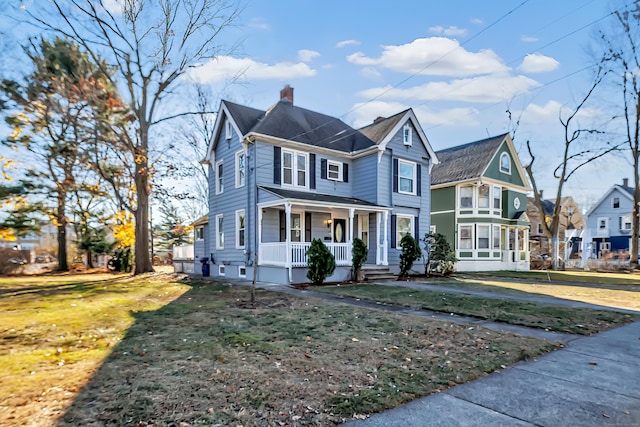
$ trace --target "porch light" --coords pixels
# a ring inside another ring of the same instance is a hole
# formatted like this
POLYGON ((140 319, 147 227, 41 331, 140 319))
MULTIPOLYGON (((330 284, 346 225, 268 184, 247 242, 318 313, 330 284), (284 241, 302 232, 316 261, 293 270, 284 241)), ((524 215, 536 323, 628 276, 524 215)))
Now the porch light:
POLYGON ((330 228, 332 223, 332 219, 328 219, 326 222, 328 228, 330 228))

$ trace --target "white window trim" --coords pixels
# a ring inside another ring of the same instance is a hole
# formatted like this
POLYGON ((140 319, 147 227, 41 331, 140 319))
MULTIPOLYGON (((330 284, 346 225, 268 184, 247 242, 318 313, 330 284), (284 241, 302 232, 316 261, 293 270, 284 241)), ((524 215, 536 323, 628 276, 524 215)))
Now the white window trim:
POLYGON ((245 211, 244 209, 240 209, 235 211, 235 226, 236 232, 235 245, 236 249, 245 249, 246 241, 246 218, 245 211), (240 215, 244 216, 245 222, 244 228, 245 236, 245 244, 241 245, 240 244, 240 215))
POLYGON ((476 227, 475 246, 476 244, 475 249, 479 250, 480 251, 488 251, 492 249, 492 229, 491 224, 477 224, 476 227), (487 247, 485 248, 480 248, 479 242, 480 236, 479 229, 481 228, 486 228, 488 231, 487 240, 487 247))
POLYGON ((612 197, 611 201, 611 205, 612 209, 619 209, 620 207, 620 198, 618 197, 612 197), (615 204, 615 200, 617 199, 618 201, 618 205, 616 208, 615 204))
POLYGON ((233 129, 231 121, 228 119, 226 119, 225 124, 225 137, 228 141, 229 140, 232 138, 233 133, 233 129))
POLYGON ((235 188, 240 188, 245 186, 247 177, 246 172, 247 168, 246 167, 246 152, 243 149, 235 153, 235 188), (240 182, 240 157, 244 155, 244 168, 243 166, 245 182, 243 183, 240 182))
POLYGON ((309 162, 309 154, 305 152, 298 151, 292 150, 286 149, 288 150, 283 149, 281 153, 281 178, 282 186, 291 187, 304 188, 308 188, 310 179, 309 162), (284 158, 286 152, 292 155, 292 184, 285 183, 284 164, 284 158), (298 185, 298 170, 297 157, 302 155, 305 159, 305 185, 298 185))
POLYGON ((195 239, 196 241, 200 241, 204 240, 204 228, 203 226, 199 226, 195 228, 195 239), (199 238, 198 233, 200 231, 201 231, 201 235, 199 238))
POLYGON ((473 248, 475 237, 475 227, 471 224, 459 224, 458 227, 457 245, 458 251, 462 251, 466 252, 470 251, 474 251, 474 246, 473 248), (471 235, 469 239, 467 239, 471 241, 471 248, 462 248, 461 245, 462 238, 461 235, 461 229, 464 227, 469 227, 471 231, 471 235))
POLYGON ((240 265, 238 268, 238 277, 241 278, 246 278, 246 266, 244 265, 240 265))
POLYGON ((494 250, 501 250, 502 241, 501 234, 501 229, 500 225, 496 225, 494 224, 492 225, 491 244, 491 249, 494 250), (498 240, 498 245, 497 248, 494 244, 496 236, 497 236, 498 240))
POLYGON ((458 189, 457 206, 459 210, 464 210, 475 209, 475 208, 477 204, 475 198, 476 198, 475 193, 476 193, 474 187, 471 185, 462 185, 458 187, 458 189), (461 201, 462 203, 462 189, 464 188, 470 188, 471 190, 471 202, 472 202, 470 207, 463 207, 461 201))
POLYGON ((510 156, 505 152, 503 152, 500 157, 499 169, 501 173, 503 173, 511 175, 512 164, 510 156), (502 160, 505 156, 508 160, 508 167, 509 165, 508 171, 502 169, 502 160))
POLYGON ((491 209, 498 210, 502 208, 502 187, 498 186, 493 186, 492 191, 492 202, 491 209), (496 208, 494 204, 496 199, 497 200, 499 201, 499 207, 496 208))
POLYGON ((224 215, 223 214, 219 214, 215 216, 215 220, 216 234, 215 241, 216 249, 220 250, 224 249, 224 215), (222 224, 223 228, 221 231, 220 228, 220 220, 221 218, 223 222, 222 224), (220 235, 221 233, 222 235, 222 240, 221 242, 220 235))
POLYGON ((221 160, 215 163, 215 184, 216 194, 222 194, 224 191, 224 167, 223 160, 221 160), (220 167, 221 165, 223 171, 222 176, 219 175, 220 167), (222 187, 220 184, 222 181, 222 187))
POLYGON ((326 170, 328 180, 341 181, 343 180, 343 163, 329 160, 327 162, 327 172, 326 170), (331 165, 336 166, 337 166, 338 170, 337 171, 338 176, 334 178, 331 177, 331 172, 330 167, 331 165))
POLYGON ((400 235, 400 230, 398 226, 399 220, 404 218, 408 218, 410 221, 409 229, 409 233, 415 238, 417 236, 413 236, 413 234, 415 230, 415 226, 414 221, 415 221, 415 217, 411 215, 398 214, 396 217, 396 248, 401 250, 401 246, 400 242, 402 238, 400 235))
POLYGON ((225 276, 226 274, 226 269, 224 264, 220 264, 218 267, 218 275, 221 276, 225 276))
POLYGON ((398 159, 398 184, 397 182, 398 189, 398 193, 402 194, 411 195, 417 195, 417 163, 400 159, 398 159), (402 191, 400 183, 401 177, 402 179, 400 172, 401 168, 401 164, 411 165, 413 169, 412 179, 412 183, 413 191, 411 192, 402 191))
POLYGON ((603 251, 610 251, 611 249, 611 243, 609 242, 602 242, 600 246, 600 250, 603 251))
POLYGON ((403 144, 406 146, 412 146, 412 131, 411 127, 408 123, 403 126, 403 144))
POLYGON ((628 216, 620 216, 621 220, 620 225, 620 230, 623 230, 628 231, 632 229, 632 225, 631 216, 627 215, 628 216))
POLYGON ((493 203, 492 190, 491 185, 487 184, 483 184, 478 186, 476 190, 477 196, 477 203, 478 209, 485 210, 495 209, 492 206, 493 203), (480 207, 480 199, 481 201, 480 193, 480 189, 484 187, 488 189, 486 201, 487 201, 487 206, 485 207, 480 207))
POLYGON ((369 218, 368 214, 363 214, 365 215, 358 215, 358 230, 359 238, 364 242, 368 249, 369 247, 369 230, 370 232, 369 218), (364 222, 366 222, 366 231, 367 235, 366 240, 362 239, 362 235, 364 227, 364 222))

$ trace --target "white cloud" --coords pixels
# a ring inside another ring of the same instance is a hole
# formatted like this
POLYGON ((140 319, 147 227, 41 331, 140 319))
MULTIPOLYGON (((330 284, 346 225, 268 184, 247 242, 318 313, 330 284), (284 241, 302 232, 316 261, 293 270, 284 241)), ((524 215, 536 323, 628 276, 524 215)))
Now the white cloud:
POLYGON ((439 26, 429 27, 428 31, 434 34, 443 35, 450 37, 461 36, 466 36, 468 30, 452 26, 447 27, 439 26))
MULTIPOLYGON (((421 125, 425 127, 439 125, 460 127, 461 126, 473 126, 478 124, 475 116, 479 113, 474 108, 458 108, 438 110, 434 110, 423 107, 413 108, 413 109, 421 125)), ((380 116, 387 117, 398 113, 409 108, 407 105, 396 102, 375 101, 371 102, 354 104, 352 116, 353 126, 357 128, 373 123, 374 119, 380 116)))
POLYGON ((316 51, 304 49, 298 51, 298 57, 300 61, 305 62, 309 62, 315 58, 320 56, 320 53, 316 51))
POLYGON ((119 15, 123 13, 123 0, 103 0, 103 6, 105 10, 114 15, 119 15))
POLYGON ((376 98, 391 99, 400 99, 418 101, 456 101, 480 103, 494 103, 512 99, 515 96, 523 94, 536 87, 540 86, 540 83, 525 76, 511 76, 491 75, 465 79, 460 79, 447 82, 432 82, 406 89, 388 87, 374 88, 359 92, 358 95, 370 99, 376 98))
POLYGON ((555 70, 559 66, 559 62, 555 59, 551 57, 536 53, 526 55, 522 63, 519 68, 522 72, 529 73, 538 73, 549 72, 555 70))
MULTIPOLYGON (((539 126, 545 126, 547 129, 553 126, 557 126, 559 130, 561 125, 559 121, 560 115, 565 118, 572 113, 571 106, 564 105, 555 100, 550 100, 543 105, 531 103, 524 110, 521 121, 524 125, 541 127, 539 126)), ((598 123, 606 119, 605 112, 597 108, 582 108, 575 117, 575 124, 582 120, 588 128, 591 123, 598 123)))
POLYGON ((478 18, 473 18, 469 21, 473 24, 477 25, 481 25, 485 22, 482 19, 478 18))
POLYGON ((497 55, 491 50, 482 50, 476 53, 465 50, 456 40, 440 37, 419 38, 410 43, 402 45, 383 46, 383 51, 380 57, 376 58, 367 57, 363 52, 357 52, 347 57, 349 62, 359 65, 378 65, 395 71, 413 74, 431 75, 462 76, 502 72, 508 69, 497 55))
POLYGON ((360 74, 364 77, 368 79, 375 80, 379 80, 381 77, 381 73, 376 69, 372 67, 365 67, 360 70, 360 74))
POLYGON ((535 37, 524 35, 522 35, 520 40, 525 43, 533 43, 538 41, 539 39, 535 37))
POLYGON ((190 71, 189 75, 197 81, 201 83, 208 83, 226 80, 227 79, 238 78, 259 80, 288 79, 311 77, 316 74, 316 70, 312 69, 306 64, 301 62, 297 63, 284 62, 273 64, 269 64, 258 62, 248 58, 236 58, 228 56, 220 56, 190 71))
POLYGON ((248 25, 250 28, 254 28, 262 30, 269 30, 271 29, 270 25, 265 22, 263 18, 253 18, 249 21, 248 25))
POLYGON ((352 45, 359 45, 361 44, 360 41, 355 40, 351 39, 352 40, 346 40, 338 42, 335 47, 337 48, 341 48, 352 45))

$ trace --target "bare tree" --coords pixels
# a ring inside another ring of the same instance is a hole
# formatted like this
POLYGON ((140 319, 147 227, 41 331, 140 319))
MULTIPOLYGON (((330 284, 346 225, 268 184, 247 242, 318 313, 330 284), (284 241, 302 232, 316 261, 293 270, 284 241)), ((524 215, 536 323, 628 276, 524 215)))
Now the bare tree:
POLYGON ((598 66, 594 80, 586 94, 566 118, 559 111, 559 119, 564 131, 564 143, 561 160, 554 170, 553 175, 557 182, 557 187, 553 211, 549 215, 544 208, 543 200, 541 196, 534 172, 534 165, 536 158, 531 142, 527 139, 526 144, 530 159, 525 168, 531 184, 534 195, 534 203, 540 213, 543 232, 552 244, 552 268, 557 270, 560 266, 559 243, 559 231, 562 224, 561 212, 562 208, 561 203, 564 185, 578 170, 590 163, 595 161, 612 152, 620 149, 620 144, 611 144, 610 142, 590 144, 585 140, 585 135, 593 135, 602 134, 603 130, 583 128, 576 123, 578 115, 602 81, 606 74, 602 67, 598 66))
POLYGON ((135 216, 135 274, 153 271, 149 253, 149 197, 153 189, 153 166, 149 155, 160 138, 157 133, 152 133, 160 124, 174 118, 187 115, 192 112, 174 112, 177 100, 173 97, 183 75, 192 67, 221 54, 221 35, 237 18, 242 8, 233 0, 122 0, 115 3, 121 7, 116 11, 104 1, 52 0, 53 9, 62 20, 54 20, 43 10, 30 12, 30 16, 42 27, 73 39, 95 58, 102 56, 115 68, 114 82, 119 81, 122 95, 134 120, 127 126, 118 130, 119 149, 124 150, 129 161, 124 164, 134 183, 134 197, 130 200, 123 194, 119 199, 135 216))
POLYGON ((638 269, 638 247, 640 220, 640 78, 638 72, 640 65, 640 0, 635 0, 624 8, 614 12, 616 19, 615 26, 608 31, 601 30, 599 34, 602 47, 602 55, 605 65, 608 69, 609 78, 619 89, 618 93, 622 97, 616 105, 623 110, 617 116, 622 116, 624 125, 625 146, 631 152, 634 180, 630 265, 633 269, 638 269))

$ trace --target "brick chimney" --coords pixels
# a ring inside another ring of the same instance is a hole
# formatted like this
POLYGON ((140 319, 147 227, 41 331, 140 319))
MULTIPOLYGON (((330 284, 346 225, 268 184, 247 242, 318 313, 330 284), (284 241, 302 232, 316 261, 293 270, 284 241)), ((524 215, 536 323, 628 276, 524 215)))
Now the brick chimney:
POLYGON ((628 187, 628 178, 623 178, 623 186, 628 187))
POLYGON ((280 92, 280 99, 281 101, 286 99, 286 100, 292 104, 293 104, 293 93, 294 89, 289 85, 287 84, 280 92))
POLYGON ((381 121, 385 119, 385 117, 379 116, 378 117, 374 119, 373 123, 375 124, 380 122, 381 121))

